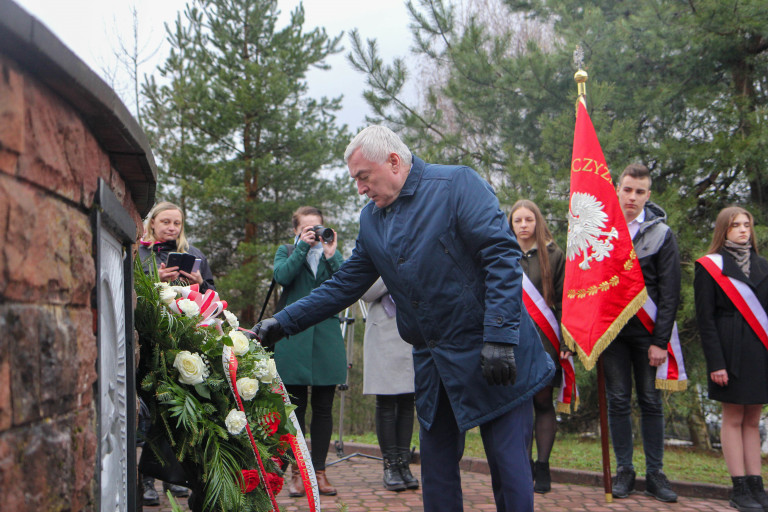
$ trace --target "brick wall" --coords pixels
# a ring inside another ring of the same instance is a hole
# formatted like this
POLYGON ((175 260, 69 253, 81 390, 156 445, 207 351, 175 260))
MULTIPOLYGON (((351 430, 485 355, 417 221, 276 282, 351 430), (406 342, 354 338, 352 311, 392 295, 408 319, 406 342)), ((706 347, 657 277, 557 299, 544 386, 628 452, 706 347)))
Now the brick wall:
POLYGON ((96 459, 98 446, 94 392, 97 353, 95 300, 95 262, 90 214, 99 176, 105 180, 134 220, 138 238, 141 220, 124 182, 76 110, 21 69, 17 63, 0 54, 0 509, 15 511, 91 510, 97 508, 96 459))

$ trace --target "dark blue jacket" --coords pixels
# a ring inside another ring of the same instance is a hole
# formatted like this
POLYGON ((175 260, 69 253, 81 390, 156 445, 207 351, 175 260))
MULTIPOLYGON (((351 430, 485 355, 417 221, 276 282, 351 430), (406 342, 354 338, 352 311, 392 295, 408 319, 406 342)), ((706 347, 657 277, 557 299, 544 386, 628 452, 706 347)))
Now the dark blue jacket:
POLYGON ((427 164, 414 156, 413 165, 397 200, 382 210, 369 201, 361 213, 359 234, 352 255, 332 278, 303 299, 287 307, 275 316, 288 334, 297 332, 353 304, 381 275, 397 306, 397 320, 400 336, 414 347, 416 405, 420 423, 429 430, 434 419, 440 381, 446 389, 459 428, 464 431, 491 420, 514 408, 549 382, 554 372, 554 364, 544 351, 534 325, 522 305, 522 270, 519 263, 521 251, 491 188, 474 170, 464 167, 427 164), (514 344, 518 370, 517 381, 513 386, 489 386, 483 377, 480 366, 480 354, 484 341, 514 344))

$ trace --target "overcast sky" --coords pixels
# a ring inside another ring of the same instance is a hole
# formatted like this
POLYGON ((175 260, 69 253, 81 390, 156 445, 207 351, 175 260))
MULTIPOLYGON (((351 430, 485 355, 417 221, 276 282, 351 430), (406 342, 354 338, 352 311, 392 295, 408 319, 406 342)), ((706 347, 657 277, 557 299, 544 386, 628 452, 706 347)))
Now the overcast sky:
MULTIPOLYGON (((21 7, 44 23, 56 36, 96 72, 115 88, 131 111, 135 110, 126 87, 125 75, 109 78, 123 72, 114 54, 119 47, 120 37, 126 43, 132 44, 132 6, 137 10, 140 46, 145 48, 142 56, 147 57, 157 49, 154 57, 140 67, 140 75, 151 74, 165 59, 168 51, 163 23, 173 23, 178 12, 183 11, 187 0, 15 0, 21 7)), ((357 27, 363 38, 376 38, 386 63, 394 57, 407 57, 412 38, 408 29, 409 18, 403 0, 304 0, 307 27, 324 26, 329 35, 336 35, 344 31, 343 52, 328 59, 331 71, 311 71, 308 77, 311 96, 331 96, 344 95, 343 110, 338 117, 353 130, 364 125, 364 116, 370 112, 361 95, 364 87, 364 76, 352 69, 345 58, 350 46, 347 33, 357 27)), ((288 13, 299 4, 298 0, 279 0, 279 6, 284 19, 288 20, 288 13)))

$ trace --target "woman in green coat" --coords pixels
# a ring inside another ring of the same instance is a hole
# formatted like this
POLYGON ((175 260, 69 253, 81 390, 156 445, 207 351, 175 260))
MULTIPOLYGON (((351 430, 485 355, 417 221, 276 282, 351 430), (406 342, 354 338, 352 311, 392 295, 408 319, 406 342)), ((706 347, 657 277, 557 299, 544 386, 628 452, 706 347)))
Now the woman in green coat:
MULTIPOLYGON (((336 495, 336 490, 328 481, 325 471, 325 463, 333 429, 332 408, 336 385, 346 382, 346 355, 338 316, 336 315, 286 339, 275 345, 274 359, 279 373, 293 402, 297 406, 296 415, 302 431, 306 433, 305 418, 311 388, 312 418, 310 428, 312 443, 311 456, 317 479, 319 493, 323 495, 336 495)), ((317 208, 306 206, 299 208, 293 215, 293 225, 296 238, 292 252, 282 245, 277 251, 274 262, 274 278, 282 287, 288 305, 308 295, 340 268, 343 258, 337 250, 337 237, 335 231, 322 228, 323 220, 322 213, 317 208)), ((289 494, 293 497, 304 496, 304 489, 297 466, 292 466, 292 475, 289 484, 289 494)))

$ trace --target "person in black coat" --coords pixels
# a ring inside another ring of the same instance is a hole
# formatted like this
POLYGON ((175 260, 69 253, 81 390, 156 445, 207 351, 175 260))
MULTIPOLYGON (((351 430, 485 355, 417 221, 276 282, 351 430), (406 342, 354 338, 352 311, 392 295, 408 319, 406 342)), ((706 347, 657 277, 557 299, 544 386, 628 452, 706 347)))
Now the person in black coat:
POLYGON ((703 264, 703 259, 721 260, 722 275, 747 285, 760 303, 752 306, 764 309, 768 299, 768 261, 758 255, 752 215, 743 208, 732 206, 722 210, 716 220, 712 242, 705 257, 696 262, 694 282, 696 317, 707 365, 709 398, 722 402, 721 443, 724 457, 733 482, 730 504, 739 510, 768 510, 768 498, 764 490, 761 475, 761 446, 759 426, 762 405, 768 403, 768 351, 740 311, 703 264))
MULTIPOLYGON (((559 322, 561 318, 565 260, 563 252, 557 245, 538 206, 530 200, 523 199, 516 202, 512 207, 508 219, 523 253, 520 263, 525 273, 539 292, 559 322)), ((551 382, 533 396, 534 414, 534 428, 533 432, 537 449, 537 461, 532 460, 532 438, 528 447, 534 481, 534 492, 547 494, 551 489, 551 476, 549 466, 550 455, 554 444, 557 427, 556 411, 553 402, 553 388, 560 386, 562 378, 561 358, 567 358, 572 354, 563 343, 559 352, 539 328, 539 334, 544 348, 549 354, 556 366, 556 372, 551 382)))

